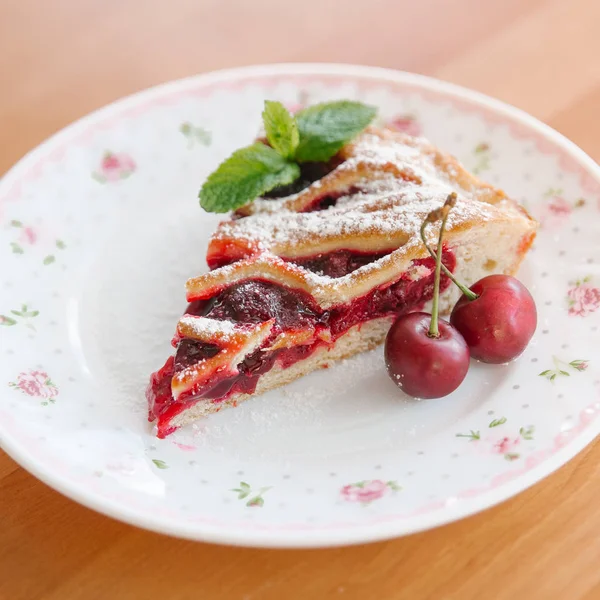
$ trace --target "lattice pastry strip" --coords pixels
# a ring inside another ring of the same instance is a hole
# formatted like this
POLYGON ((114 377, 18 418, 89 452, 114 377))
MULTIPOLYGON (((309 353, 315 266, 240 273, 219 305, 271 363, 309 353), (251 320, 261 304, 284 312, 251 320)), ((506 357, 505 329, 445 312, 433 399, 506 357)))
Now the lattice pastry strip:
POLYGON ((176 401, 182 394, 200 386, 217 372, 224 376, 238 374, 237 365, 242 362, 244 358, 259 348, 269 336, 274 324, 273 320, 255 325, 234 324, 230 322, 187 315, 180 319, 177 328, 177 336, 182 339, 186 338, 217 346, 221 349, 214 356, 200 360, 175 374, 172 381, 172 393, 176 401))

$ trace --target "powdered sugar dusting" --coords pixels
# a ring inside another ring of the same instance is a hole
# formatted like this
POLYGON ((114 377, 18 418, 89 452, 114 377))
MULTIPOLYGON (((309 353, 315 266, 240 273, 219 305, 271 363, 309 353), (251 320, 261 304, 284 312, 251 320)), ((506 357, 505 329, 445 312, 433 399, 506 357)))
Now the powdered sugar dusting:
POLYGON ((416 173, 425 167, 428 157, 422 153, 420 147, 387 140, 383 141, 379 136, 367 133, 358 138, 353 147, 353 155, 339 167, 343 170, 352 170, 360 163, 366 163, 375 167, 384 167, 390 163, 401 169, 408 169, 416 173))
POLYGON ((228 321, 218 320, 196 316, 186 315, 181 318, 179 322, 181 326, 189 327, 199 338, 211 339, 218 334, 221 340, 225 340, 236 332, 236 327, 234 323, 228 321))
MULTIPOLYGON (((259 242, 262 248, 277 252, 277 246, 285 246, 302 243, 316 238, 343 239, 354 236, 387 235, 401 232, 411 237, 417 234, 426 215, 431 211, 442 206, 449 193, 456 190, 449 185, 438 183, 410 186, 404 181, 394 180, 396 188, 383 191, 366 189, 339 199, 336 205, 326 210, 306 213, 283 211, 279 214, 253 215, 237 221, 228 222, 222 225, 216 236, 227 239, 236 238, 259 242)), ((484 218, 490 215, 490 206, 473 200, 462 194, 451 214, 448 225, 459 224, 477 216, 484 218)))
POLYGON ((333 171, 334 175, 348 170, 360 172, 359 165, 371 167, 360 181, 353 180, 347 193, 338 198, 334 206, 313 212, 295 212, 287 208, 291 202, 316 189, 315 184, 299 193, 276 201, 260 199, 253 203, 257 212, 245 218, 222 223, 214 239, 234 239, 250 241, 257 248, 284 256, 286 248, 299 245, 316 246, 319 239, 339 240, 343 247, 344 241, 352 237, 387 236, 402 233, 406 240, 418 235, 421 224, 429 212, 440 207, 451 192, 457 192, 458 200, 448 222, 449 228, 477 217, 483 221, 495 211, 492 206, 479 200, 476 194, 463 188, 450 178, 447 171, 438 168, 434 162, 434 155, 426 141, 402 138, 382 138, 378 135, 364 134, 350 148, 347 159, 333 171))

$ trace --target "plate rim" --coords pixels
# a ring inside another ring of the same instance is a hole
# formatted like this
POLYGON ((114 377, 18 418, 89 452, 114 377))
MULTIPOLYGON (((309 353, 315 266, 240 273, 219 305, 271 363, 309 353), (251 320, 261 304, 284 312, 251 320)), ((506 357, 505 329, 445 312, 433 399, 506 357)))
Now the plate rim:
MULTIPOLYGON (((157 532, 193 540, 257 547, 326 547, 371 542, 411 534, 455 521, 480 512, 518 494, 557 470, 592 442, 600 433, 600 420, 596 420, 563 447, 536 466, 497 487, 438 510, 407 518, 398 517, 388 522, 378 523, 369 522, 336 529, 318 528, 299 530, 289 528, 225 530, 215 525, 179 521, 160 515, 153 517, 147 513, 137 514, 135 510, 114 500, 88 490, 42 464, 5 430, 4 424, 0 421, 0 447, 20 465, 43 482, 67 497, 91 509, 124 522, 157 532)), ((520 109, 476 91, 432 77, 388 68, 330 63, 277 63, 225 69, 194 75, 153 86, 118 99, 78 119, 52 135, 22 157, 0 180, 0 198, 10 195, 14 182, 51 148, 80 129, 114 112, 120 112, 144 99, 201 84, 209 85, 261 76, 320 75, 353 77, 408 84, 478 104, 534 130, 563 150, 600 183, 600 166, 573 142, 552 128, 520 109)))

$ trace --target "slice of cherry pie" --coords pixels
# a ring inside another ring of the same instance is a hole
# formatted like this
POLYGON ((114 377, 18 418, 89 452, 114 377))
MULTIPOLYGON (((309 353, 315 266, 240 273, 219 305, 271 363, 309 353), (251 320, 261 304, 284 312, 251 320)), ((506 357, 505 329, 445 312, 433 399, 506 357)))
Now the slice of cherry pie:
MULTIPOLYGON (((220 224, 209 245, 207 259, 211 271, 187 282, 188 309, 179 321, 173 343, 177 352, 152 376, 147 392, 151 420, 157 420, 159 437, 164 437, 182 425, 277 387, 340 359, 372 348, 382 342, 396 314, 423 309, 432 297, 434 265, 419 237, 420 225, 430 211, 441 206, 449 193, 456 192, 459 198, 448 221, 442 261, 467 285, 490 273, 514 274, 533 241, 537 225, 519 204, 467 172, 454 158, 442 153, 423 139, 372 127, 346 146, 327 164, 304 164, 300 183, 277 190, 237 210, 231 219, 220 224)), ((449 311, 457 297, 457 289, 442 278, 441 310, 449 311)), ((432 246, 436 244, 437 227, 431 225, 428 232, 432 246)))

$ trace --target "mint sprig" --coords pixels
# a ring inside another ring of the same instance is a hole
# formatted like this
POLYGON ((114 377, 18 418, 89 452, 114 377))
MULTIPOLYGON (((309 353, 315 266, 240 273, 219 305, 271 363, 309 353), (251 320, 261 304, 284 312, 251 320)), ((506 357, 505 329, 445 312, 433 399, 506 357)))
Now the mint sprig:
POLYGON ((299 135, 298 126, 294 118, 280 102, 265 100, 265 108, 262 114, 264 127, 269 144, 280 154, 285 158, 293 159, 299 143, 299 135))
POLYGON ((266 135, 269 145, 258 142, 235 152, 227 159, 207 178, 199 194, 201 207, 210 212, 225 212, 238 208, 277 187, 292 183, 301 175, 298 163, 328 161, 347 143, 367 127, 376 115, 376 109, 358 102, 344 101, 317 104, 302 110, 293 117, 280 102, 266 101, 262 116, 266 135))
POLYGON ((323 103, 311 106, 297 113, 296 118, 300 136, 300 142, 295 157, 298 162, 327 161, 332 157, 348 142, 355 137, 371 123, 377 112, 375 108, 358 102, 346 101, 336 101, 338 102, 323 103))
POLYGON ((207 179, 200 192, 200 202, 202 207, 209 212, 223 213, 237 208, 280 185, 289 184, 299 177, 300 171, 298 165, 285 159, 274 149, 261 143, 256 143, 235 152, 214 171, 207 179))

